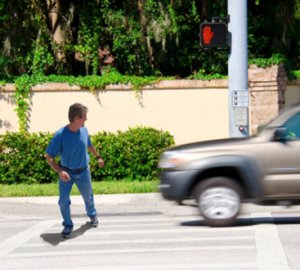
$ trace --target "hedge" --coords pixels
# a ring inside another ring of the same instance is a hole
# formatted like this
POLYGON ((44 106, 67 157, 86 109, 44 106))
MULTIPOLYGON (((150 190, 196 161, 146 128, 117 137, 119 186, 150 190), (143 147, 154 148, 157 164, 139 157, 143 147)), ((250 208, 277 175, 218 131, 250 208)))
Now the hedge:
MULTIPOLYGON (((158 168, 157 163, 162 150, 174 144, 174 137, 167 132, 147 127, 135 127, 123 132, 117 131, 116 133, 100 132, 90 137, 96 149, 98 149, 106 164, 105 168, 99 168, 96 160, 92 156, 90 164, 93 181, 112 180, 151 180, 157 177, 158 168)), ((0 137, 0 183, 5 184, 24 183, 28 184, 35 183, 52 183, 57 181, 57 176, 47 163, 45 159, 45 151, 53 135, 49 132, 43 133, 8 132, 0 137)))

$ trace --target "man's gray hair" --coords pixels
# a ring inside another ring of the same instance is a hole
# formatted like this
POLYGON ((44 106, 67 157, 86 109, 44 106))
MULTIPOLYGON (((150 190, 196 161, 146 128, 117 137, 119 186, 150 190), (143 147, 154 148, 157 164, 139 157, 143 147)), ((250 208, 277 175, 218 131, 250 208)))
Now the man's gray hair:
POLYGON ((69 107, 69 111, 68 116, 70 122, 72 123, 75 119, 76 116, 83 117, 83 114, 88 111, 88 108, 85 106, 79 103, 76 103, 74 104, 69 107))

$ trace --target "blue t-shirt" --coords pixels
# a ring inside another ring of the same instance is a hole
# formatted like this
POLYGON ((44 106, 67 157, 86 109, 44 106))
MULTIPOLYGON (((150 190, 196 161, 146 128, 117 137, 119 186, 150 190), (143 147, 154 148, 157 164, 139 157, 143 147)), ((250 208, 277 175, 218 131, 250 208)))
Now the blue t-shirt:
POLYGON ((47 154, 53 157, 60 156, 60 161, 61 165, 70 169, 74 170, 88 166, 90 159, 87 149, 87 147, 92 146, 92 144, 89 136, 88 131, 85 127, 81 127, 78 131, 74 132, 70 130, 67 126, 65 126, 58 130, 50 142, 46 151, 47 154))

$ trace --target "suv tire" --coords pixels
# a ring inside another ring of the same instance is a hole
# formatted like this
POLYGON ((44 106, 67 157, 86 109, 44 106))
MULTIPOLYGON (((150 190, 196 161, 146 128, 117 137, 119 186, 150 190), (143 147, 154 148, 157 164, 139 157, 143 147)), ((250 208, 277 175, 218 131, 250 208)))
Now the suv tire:
POLYGON ((241 208, 242 190, 240 185, 233 179, 225 177, 213 177, 205 180, 197 185, 194 191, 194 196, 197 202, 200 213, 203 217, 208 225, 214 227, 228 226, 232 225, 235 221, 239 213, 241 208))

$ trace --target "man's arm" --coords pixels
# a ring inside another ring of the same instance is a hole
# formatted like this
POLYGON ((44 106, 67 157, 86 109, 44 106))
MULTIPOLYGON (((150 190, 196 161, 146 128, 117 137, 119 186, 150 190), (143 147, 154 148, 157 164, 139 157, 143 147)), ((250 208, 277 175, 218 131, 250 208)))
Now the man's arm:
POLYGON ((93 146, 89 146, 88 149, 97 159, 98 163, 101 168, 103 168, 105 165, 104 161, 97 151, 93 146))
POLYGON ((53 170, 57 173, 58 173, 59 176, 61 180, 65 181, 69 181, 70 179, 70 178, 69 174, 60 167, 57 163, 53 157, 47 154, 45 155, 47 162, 53 170))

